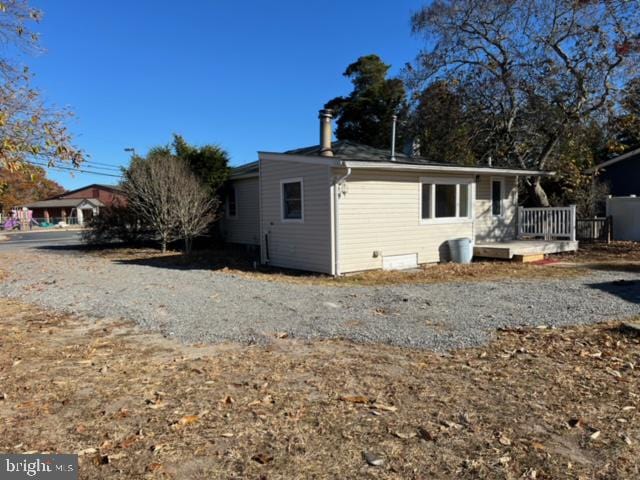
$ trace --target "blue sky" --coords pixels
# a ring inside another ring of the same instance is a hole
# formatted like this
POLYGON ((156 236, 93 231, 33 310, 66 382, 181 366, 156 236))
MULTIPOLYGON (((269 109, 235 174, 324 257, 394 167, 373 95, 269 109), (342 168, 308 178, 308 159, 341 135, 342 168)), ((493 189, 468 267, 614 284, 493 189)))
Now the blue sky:
MULTIPOLYGON (((32 0, 33 5, 44 11, 44 20, 37 26, 45 53, 27 60, 36 74, 35 83, 51 104, 70 107, 77 115, 69 124, 77 143, 90 157, 90 161, 113 165, 126 165, 129 159, 124 147, 133 147, 142 154, 151 146, 168 143, 175 131, 194 144, 218 143, 229 152, 234 165, 255 161, 257 150, 278 151, 317 143, 318 131, 317 112, 329 98, 350 92, 350 82, 341 75, 347 65, 362 55, 377 53, 397 71, 418 52, 422 41, 410 34, 410 16, 426 0, 362 0, 310 2, 295 0, 241 2, 229 0, 147 1, 32 0)), ((50 171, 50 177, 69 189, 90 183, 115 183, 115 178, 50 171)))

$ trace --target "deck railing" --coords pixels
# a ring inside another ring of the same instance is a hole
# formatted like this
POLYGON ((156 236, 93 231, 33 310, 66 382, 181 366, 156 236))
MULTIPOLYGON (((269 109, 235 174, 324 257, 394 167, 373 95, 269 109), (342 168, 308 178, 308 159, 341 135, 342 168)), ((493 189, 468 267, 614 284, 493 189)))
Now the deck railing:
POLYGON ((576 205, 565 207, 531 208, 518 207, 518 238, 541 238, 545 240, 553 240, 564 239, 572 241, 576 241, 576 205))

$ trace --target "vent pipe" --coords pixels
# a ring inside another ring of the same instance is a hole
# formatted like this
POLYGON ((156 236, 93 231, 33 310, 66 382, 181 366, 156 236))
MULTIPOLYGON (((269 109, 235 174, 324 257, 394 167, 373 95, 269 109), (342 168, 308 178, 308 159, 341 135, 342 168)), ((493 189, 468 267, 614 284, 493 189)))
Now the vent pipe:
POLYGON ((331 157, 333 156, 332 145, 332 125, 333 111, 330 109, 323 109, 319 111, 320 127, 320 155, 331 157))
POLYGON ((391 155, 390 159, 392 162, 396 160, 395 154, 396 144, 396 133, 397 115, 393 115, 392 120, 392 134, 391 151, 391 155))

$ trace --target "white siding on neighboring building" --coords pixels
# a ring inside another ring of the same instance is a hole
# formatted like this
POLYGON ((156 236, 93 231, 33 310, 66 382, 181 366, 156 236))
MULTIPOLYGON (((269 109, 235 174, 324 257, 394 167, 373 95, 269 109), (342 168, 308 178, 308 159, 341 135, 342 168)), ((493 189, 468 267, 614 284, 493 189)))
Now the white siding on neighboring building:
POLYGON ((236 214, 235 218, 229 217, 226 201, 223 210, 223 215, 221 221, 221 230, 225 240, 230 243, 250 245, 260 245, 259 222, 259 181, 257 176, 253 178, 233 180, 230 185, 235 188, 236 208, 236 214))
POLYGON ((328 166, 277 160, 260 160, 260 184, 262 216, 262 260, 267 260, 267 246, 264 238, 268 237, 268 263, 273 266, 332 274, 332 246, 331 183, 328 166), (281 180, 302 178, 303 184, 303 205, 304 217, 302 222, 284 222, 282 216, 281 180))
MULTIPOLYGON (((417 254, 419 263, 428 263, 449 260, 448 239, 473 236, 473 220, 459 220, 454 223, 426 224, 421 223, 421 177, 429 176, 424 173, 369 170, 354 170, 347 181, 346 192, 339 201, 339 260, 341 273, 345 273, 373 269, 383 268, 383 257, 402 255, 417 254)), ((447 174, 437 173, 438 178, 447 174)))
POLYGON ((502 241, 515 239, 516 235, 516 229, 518 198, 517 177, 511 176, 497 176, 481 175, 476 188, 476 193, 475 212, 476 216, 475 237, 476 241, 502 241), (494 216, 492 213, 492 202, 491 181, 503 179, 503 216, 494 216))

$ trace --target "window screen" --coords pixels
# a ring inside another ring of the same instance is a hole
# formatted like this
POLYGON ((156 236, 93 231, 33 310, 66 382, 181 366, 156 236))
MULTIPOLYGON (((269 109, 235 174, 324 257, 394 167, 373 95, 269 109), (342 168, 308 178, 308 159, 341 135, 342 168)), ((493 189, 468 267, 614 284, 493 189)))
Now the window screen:
POLYGON ((283 219, 302 219, 302 184, 299 180, 295 182, 282 183, 283 213, 283 219))

